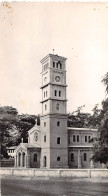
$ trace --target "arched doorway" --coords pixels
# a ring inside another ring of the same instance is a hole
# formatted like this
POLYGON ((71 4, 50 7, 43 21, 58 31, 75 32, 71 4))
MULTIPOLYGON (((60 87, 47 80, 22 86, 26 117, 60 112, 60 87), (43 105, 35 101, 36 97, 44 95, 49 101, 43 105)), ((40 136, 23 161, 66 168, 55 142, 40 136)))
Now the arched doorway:
POLYGON ((37 154, 34 154, 34 162, 37 162, 37 154))
POLYGON ((22 166, 25 167, 25 153, 23 151, 22 158, 22 166))
POLYGON ((46 163, 47 159, 46 156, 44 156, 43 161, 43 166, 46 167, 46 163))
POLYGON ((20 168, 21 164, 21 153, 19 153, 18 156, 19 160, 18 165, 20 168))

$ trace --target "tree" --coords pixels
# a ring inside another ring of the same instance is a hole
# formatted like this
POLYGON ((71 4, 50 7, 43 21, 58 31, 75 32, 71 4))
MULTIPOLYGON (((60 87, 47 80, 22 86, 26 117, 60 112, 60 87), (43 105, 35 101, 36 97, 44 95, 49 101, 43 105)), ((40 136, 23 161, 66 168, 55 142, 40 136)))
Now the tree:
POLYGON ((99 127, 101 123, 102 114, 102 110, 98 108, 98 104, 96 104, 93 109, 93 111, 92 109, 93 113, 90 117, 89 120, 89 124, 91 128, 99 128, 99 127))
POLYGON ((9 106, 3 106, 5 107, 0 107, 0 133, 1 149, 1 153, 2 157, 8 158, 7 157, 6 147, 11 146, 18 145, 21 141, 22 136, 23 138, 23 140, 26 144, 28 137, 28 130, 32 128, 35 124, 36 119, 38 119, 38 125, 39 123, 39 115, 38 117, 35 115, 30 115, 26 114, 18 115, 18 113, 17 109, 9 106))
POLYGON ((106 87, 105 92, 106 90, 106 95, 108 95, 108 72, 107 72, 102 81, 106 87))
POLYGON ((0 136, 1 142, 2 142, 6 143, 9 138, 9 129, 11 129, 14 123, 15 126, 15 123, 19 121, 17 115, 18 113, 16 109, 12 107, 6 106, 4 107, 0 107, 0 136))
POLYGON ((79 127, 77 128, 89 127, 89 122, 90 114, 88 113, 76 113, 78 114, 73 115, 75 114, 69 114, 68 117, 68 127, 79 127))
POLYGON ((37 116, 33 115, 24 114, 17 116, 19 117, 19 121, 16 125, 16 126, 19 131, 20 135, 19 144, 21 142, 21 138, 23 138, 23 142, 27 143, 28 141, 28 133, 29 129, 30 129, 34 126, 36 122, 37 116))
POLYGON ((9 129, 12 129, 13 124, 15 124, 18 120, 17 116, 18 112, 16 109, 16 108, 11 107, 7 106, 3 106, 5 107, 0 107, 0 134, 1 150, 1 155, 5 157, 5 158, 9 157, 7 156, 6 147, 7 145, 10 140, 11 137, 9 133, 9 129))
POLYGON ((100 125, 98 131, 98 138, 96 142, 95 140, 94 147, 94 151, 93 160, 96 162, 104 163, 104 164, 108 163, 108 100, 107 95, 108 97, 108 71, 107 73, 103 79, 102 81, 104 84, 106 88, 106 98, 102 103, 101 118, 100 125))
POLYGON ((78 107, 78 109, 71 114, 68 115, 68 127, 72 127, 87 128, 98 128, 100 124, 101 112, 102 111, 98 108, 98 104, 97 103, 93 109, 93 113, 92 115, 89 113, 82 113, 81 111, 84 106, 85 108, 85 105, 78 107))

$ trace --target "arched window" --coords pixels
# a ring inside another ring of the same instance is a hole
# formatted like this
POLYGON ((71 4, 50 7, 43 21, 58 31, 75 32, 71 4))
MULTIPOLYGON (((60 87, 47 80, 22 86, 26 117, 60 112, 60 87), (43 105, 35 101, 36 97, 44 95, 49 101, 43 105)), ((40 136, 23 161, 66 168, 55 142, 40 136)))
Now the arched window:
POLYGON ((45 168, 47 164, 45 163, 47 163, 47 159, 46 156, 44 156, 43 161, 43 165, 45 168))
POLYGON ((56 109, 59 110, 59 104, 57 102, 56 109))
POLYGON ((88 154, 84 153, 84 161, 87 161, 87 155, 88 154))
POLYGON ((57 161, 60 161, 60 157, 57 157, 57 161))
POLYGON ((60 144, 60 137, 58 137, 57 140, 57 144, 60 144))
POLYGON ((25 153, 23 151, 22 158, 22 166, 25 167, 25 153))
POLYGON ((44 142, 46 142, 46 135, 44 135, 44 142))
POLYGON ((73 142, 77 141, 76 140, 76 138, 74 134, 73 136, 73 142))
POLYGON ((77 135, 77 142, 79 142, 79 135, 77 135))
POLYGON ((34 162, 37 162, 37 154, 34 154, 34 162))
POLYGON ((58 70, 58 63, 56 63, 56 67, 58 70))
POLYGON ((18 154, 19 161, 18 166, 21 166, 21 153, 18 154))
POLYGON ((57 121, 57 126, 60 126, 60 121, 57 121))
POLYGON ((74 153, 71 153, 71 160, 73 163, 74 159, 74 153))
POLYGON ((55 96, 57 96, 57 90, 55 90, 54 93, 55 96))
POLYGON ((47 105, 45 103, 45 110, 47 110, 47 105))
POLYGON ((55 68, 55 62, 53 62, 53 68, 55 68))
POLYGON ((59 97, 61 97, 61 91, 59 91, 59 97))
POLYGON ((87 136, 85 136, 85 142, 87 142, 87 136))
POLYGON ((60 69, 62 69, 62 64, 60 62, 60 69))

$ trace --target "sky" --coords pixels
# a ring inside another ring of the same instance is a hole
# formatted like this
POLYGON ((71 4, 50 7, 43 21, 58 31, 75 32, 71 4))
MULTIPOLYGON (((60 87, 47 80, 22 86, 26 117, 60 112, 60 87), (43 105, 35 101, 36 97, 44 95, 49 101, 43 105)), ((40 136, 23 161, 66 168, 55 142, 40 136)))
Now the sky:
POLYGON ((42 3, 36 2, 5 2, 0 4, 0 106, 6 106, 6 105, 15 107, 20 113, 37 114, 41 114, 41 105, 42 93, 40 88, 42 79, 40 74, 42 69, 40 61, 43 57, 54 51, 54 53, 67 58, 66 68, 67 70, 67 97, 68 101, 67 106, 67 112, 75 111, 80 106, 85 105, 83 112, 91 112, 95 105, 96 104, 100 104, 105 97, 105 87, 101 81, 108 70, 108 2, 89 3, 71 2, 61 2, 63 3, 51 2, 42 3))

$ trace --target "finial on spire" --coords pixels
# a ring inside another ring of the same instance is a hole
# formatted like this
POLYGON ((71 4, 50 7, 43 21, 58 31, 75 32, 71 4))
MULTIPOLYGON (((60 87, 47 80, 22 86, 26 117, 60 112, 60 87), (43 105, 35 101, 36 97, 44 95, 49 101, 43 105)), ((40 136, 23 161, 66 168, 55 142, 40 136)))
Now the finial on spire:
POLYGON ((53 50, 53 55, 54 53, 54 48, 53 50))

